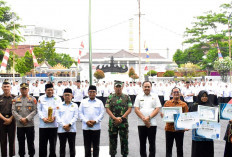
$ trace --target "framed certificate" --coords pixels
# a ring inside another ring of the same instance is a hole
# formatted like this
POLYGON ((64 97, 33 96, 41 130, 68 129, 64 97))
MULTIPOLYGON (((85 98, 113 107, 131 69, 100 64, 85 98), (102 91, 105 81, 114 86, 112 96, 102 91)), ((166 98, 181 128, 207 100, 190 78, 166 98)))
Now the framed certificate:
POLYGON ((217 122, 218 120, 218 107, 211 107, 200 105, 198 105, 198 109, 199 117, 200 120, 211 121, 217 122))
POLYGON ((232 104, 231 104, 224 103, 220 104, 220 119, 228 120, 232 119, 232 104))
POLYGON ((212 139, 220 139, 220 131, 221 127, 220 123, 214 122, 200 121, 200 124, 198 128, 193 130, 193 136, 198 137, 212 139))
POLYGON ((174 124, 175 130, 193 129, 194 128, 199 127, 200 122, 199 117, 199 116, 198 112, 186 112, 188 113, 174 114, 174 124))
POLYGON ((162 113, 164 114, 163 117, 163 121, 166 122, 174 122, 174 116, 172 115, 177 114, 183 113, 182 112, 182 107, 162 107, 162 113))

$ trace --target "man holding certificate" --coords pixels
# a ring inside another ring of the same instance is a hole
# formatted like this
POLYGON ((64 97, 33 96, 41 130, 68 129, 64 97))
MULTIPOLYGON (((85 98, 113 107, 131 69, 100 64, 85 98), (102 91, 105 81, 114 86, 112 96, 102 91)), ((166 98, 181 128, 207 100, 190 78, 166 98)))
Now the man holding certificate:
POLYGON ((136 98, 135 101, 134 108, 135 106, 135 113, 137 114, 138 118, 138 130, 140 142, 140 153, 141 157, 147 157, 146 148, 146 142, 147 138, 148 138, 150 146, 149 151, 149 157, 155 157, 156 149, 155 140, 156 142, 156 137, 157 123, 155 118, 158 113, 160 109, 161 105, 158 95, 151 95, 150 92, 152 87, 152 83, 149 81, 145 81, 142 86, 143 88, 144 93, 139 94, 136 98))
POLYGON ((46 84, 45 87, 45 95, 40 96, 38 102, 37 110, 38 112, 40 122, 39 123, 39 157, 47 157, 47 144, 49 140, 50 146, 50 152, 49 157, 56 157, 56 150, 57 132, 58 126, 54 115, 57 108, 57 105, 61 103, 62 102, 60 97, 58 96, 53 95, 54 91, 53 85, 51 84, 46 84))
MULTIPOLYGON (((166 140, 166 157, 172 157, 172 150, 174 139, 175 139, 177 150, 177 156, 179 157, 183 157, 183 147, 184 131, 175 131, 174 124, 173 122, 168 123, 167 121, 165 128, 166 140)), ((186 103, 180 100, 181 91, 180 90, 178 87, 174 87, 171 93, 173 97, 173 99, 168 101, 164 104, 164 107, 182 107, 182 112, 188 112, 188 107, 186 103)), ((163 113, 161 113, 161 117, 163 117, 163 113)))

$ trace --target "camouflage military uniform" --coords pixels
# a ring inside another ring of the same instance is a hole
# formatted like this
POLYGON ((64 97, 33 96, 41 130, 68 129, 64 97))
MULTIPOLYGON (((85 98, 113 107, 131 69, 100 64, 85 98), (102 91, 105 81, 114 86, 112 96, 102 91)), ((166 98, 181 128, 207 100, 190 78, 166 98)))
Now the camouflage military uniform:
MULTIPOLYGON (((123 156, 127 156, 128 154, 128 131, 129 133, 128 126, 129 126, 128 123, 127 118, 124 118, 121 124, 117 125, 115 124, 113 119, 110 116, 109 121, 109 130, 110 150, 110 155, 114 156, 117 152, 117 142, 118 132, 120 136, 121 148, 121 153, 123 156)), ((130 97, 127 95, 123 94, 120 96, 115 95, 117 94, 111 94, 108 98, 106 102, 106 106, 104 107, 109 108, 109 109, 115 117, 122 117, 129 107, 132 107, 132 103, 130 97)))

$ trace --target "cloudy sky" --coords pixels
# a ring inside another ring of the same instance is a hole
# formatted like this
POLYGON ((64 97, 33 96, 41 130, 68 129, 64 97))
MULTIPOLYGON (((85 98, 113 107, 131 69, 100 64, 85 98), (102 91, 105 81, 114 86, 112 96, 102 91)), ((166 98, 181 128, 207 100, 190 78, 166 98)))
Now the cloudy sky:
MULTIPOLYGON (((162 55, 166 53, 166 49, 169 48, 172 55, 178 48, 182 49, 183 36, 186 27, 190 27, 194 16, 202 15, 203 12, 218 9, 220 4, 231 2, 228 0, 141 0, 141 12, 143 15, 141 21, 141 45, 142 49, 145 40, 151 53, 156 52, 162 55)), ((66 39, 72 39, 63 44, 66 47, 77 51, 82 40, 84 42, 86 51, 88 51, 88 26, 89 4, 89 0, 7 0, 7 4, 11 7, 12 11, 17 13, 20 16, 22 24, 41 26, 55 29, 66 30, 66 39)), ((107 52, 110 51, 116 52, 121 49, 129 50, 129 19, 133 19, 133 27, 134 51, 137 52, 139 48, 138 43, 138 15, 138 0, 92 0, 92 43, 93 51, 107 52)))

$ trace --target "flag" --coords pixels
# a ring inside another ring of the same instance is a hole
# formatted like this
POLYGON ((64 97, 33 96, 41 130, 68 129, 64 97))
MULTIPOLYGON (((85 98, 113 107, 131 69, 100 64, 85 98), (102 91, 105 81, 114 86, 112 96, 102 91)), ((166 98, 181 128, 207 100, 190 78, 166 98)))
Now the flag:
POLYGON ((6 70, 7 64, 9 57, 9 49, 6 49, 3 59, 1 65, 1 71, 5 71, 6 70))
POLYGON ((83 40, 80 45, 81 48, 79 50, 78 60, 78 64, 80 64, 80 58, 82 53, 83 47, 84 49, 84 45, 83 40))
POLYGON ((149 62, 149 52, 148 48, 146 44, 146 42, 144 42, 144 46, 146 53, 146 62, 149 62))
POLYGON ((147 71, 148 69, 148 67, 146 65, 144 70, 147 71))
POLYGON ((84 48, 84 45, 82 40, 80 47, 81 45, 81 48, 84 48))
POLYGON ((38 67, 39 66, 35 55, 34 54, 32 48, 30 48, 30 52, 32 55, 33 59, 34 67, 38 67))
POLYGON ((219 46, 217 41, 217 47, 219 60, 223 59, 223 57, 220 51, 219 46))

